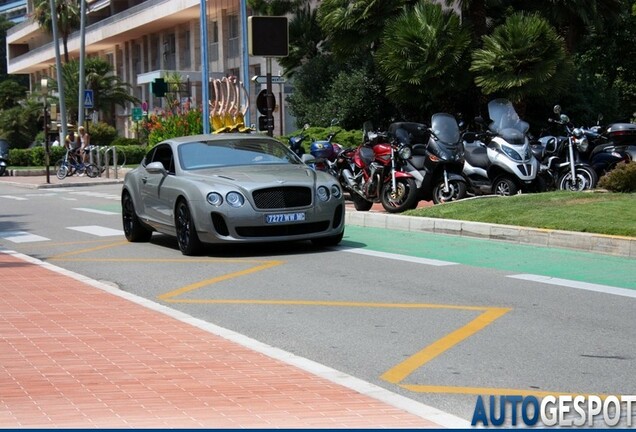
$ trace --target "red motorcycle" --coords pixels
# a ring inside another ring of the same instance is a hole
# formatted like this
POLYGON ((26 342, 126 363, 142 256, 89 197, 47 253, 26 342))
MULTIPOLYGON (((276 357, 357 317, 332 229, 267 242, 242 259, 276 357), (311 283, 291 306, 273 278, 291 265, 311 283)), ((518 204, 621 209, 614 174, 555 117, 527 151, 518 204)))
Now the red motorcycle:
POLYGON ((372 207, 373 203, 380 202, 385 210, 390 213, 397 213, 417 207, 417 187, 413 176, 404 170, 405 163, 411 156, 411 148, 394 140, 389 140, 387 133, 373 131, 369 124, 365 123, 363 144, 356 148, 343 150, 336 159, 336 165, 342 187, 348 191, 356 209, 360 211, 367 211, 372 207))

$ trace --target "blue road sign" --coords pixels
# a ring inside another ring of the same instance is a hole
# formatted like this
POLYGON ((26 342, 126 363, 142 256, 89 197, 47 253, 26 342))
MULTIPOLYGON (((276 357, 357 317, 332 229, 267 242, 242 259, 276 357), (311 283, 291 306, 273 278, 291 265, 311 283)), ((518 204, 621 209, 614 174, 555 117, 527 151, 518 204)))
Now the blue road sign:
POLYGON ((84 90, 84 107, 87 108, 93 108, 94 104, 93 94, 93 90, 89 89, 88 90, 84 90))

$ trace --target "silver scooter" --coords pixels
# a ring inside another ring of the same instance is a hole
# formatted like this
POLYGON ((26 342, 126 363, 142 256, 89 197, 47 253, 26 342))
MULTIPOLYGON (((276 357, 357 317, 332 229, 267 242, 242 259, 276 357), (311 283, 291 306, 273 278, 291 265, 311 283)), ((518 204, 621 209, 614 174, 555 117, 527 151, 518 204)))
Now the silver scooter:
POLYGON ((467 182, 469 194, 478 195, 492 194, 501 195, 514 195, 521 192, 529 192, 542 190, 541 186, 537 180, 537 174, 539 170, 539 161, 533 156, 527 134, 529 127, 528 123, 520 119, 511 102, 506 99, 495 99, 488 104, 488 109, 490 120, 486 131, 480 133, 466 132, 463 138, 465 162, 462 173, 467 182))

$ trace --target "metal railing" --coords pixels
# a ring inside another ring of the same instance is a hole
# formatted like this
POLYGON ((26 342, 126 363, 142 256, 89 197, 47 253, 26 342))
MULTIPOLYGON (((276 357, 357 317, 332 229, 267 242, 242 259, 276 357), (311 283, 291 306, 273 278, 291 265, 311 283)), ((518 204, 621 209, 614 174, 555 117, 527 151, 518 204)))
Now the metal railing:
POLYGON ((94 163, 99 169, 100 175, 101 178, 104 173, 106 178, 110 178, 110 172, 112 167, 114 174, 114 178, 118 179, 119 175, 119 171, 126 162, 125 153, 121 152, 118 155, 118 149, 114 146, 108 146, 104 147, 91 145, 89 148, 89 155, 90 163, 94 163), (119 164, 120 160, 122 164, 119 164))

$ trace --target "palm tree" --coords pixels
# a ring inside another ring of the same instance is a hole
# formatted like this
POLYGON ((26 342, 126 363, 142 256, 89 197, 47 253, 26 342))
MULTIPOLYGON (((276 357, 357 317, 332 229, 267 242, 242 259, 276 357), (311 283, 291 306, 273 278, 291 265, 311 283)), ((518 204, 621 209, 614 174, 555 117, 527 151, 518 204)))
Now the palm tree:
POLYGON ((421 2, 388 22, 383 34, 383 44, 378 50, 375 57, 379 72, 385 80, 388 98, 398 106, 411 111, 413 116, 421 117, 434 107, 438 109, 448 108, 448 102, 462 92, 469 82, 468 77, 464 72, 468 65, 468 50, 470 43, 470 35, 466 28, 462 27, 458 16, 450 11, 444 11, 440 5, 427 2, 421 2))
POLYGON ((417 3, 413 0, 322 0, 318 10, 318 21, 323 31, 328 37, 334 53, 341 57, 347 57, 356 52, 371 50, 372 51, 376 49, 387 20, 393 17, 409 5, 417 3))
POLYGON ((473 52, 471 70, 475 75, 475 83, 486 94, 496 94, 508 98, 515 103, 521 103, 530 97, 539 97, 558 93, 567 82, 569 76, 570 64, 563 39, 545 19, 536 14, 514 13, 490 35, 483 37, 483 48, 473 52))
MULTIPOLYGON (((113 74, 113 68, 106 60, 96 57, 92 57, 85 60, 85 69, 86 89, 93 89, 94 105, 94 110, 104 113, 107 122, 113 118, 115 105, 123 106, 127 103, 139 103, 138 99, 131 95, 131 85, 123 81, 117 76, 113 74)), ((64 64, 62 70, 67 101, 67 108, 72 118, 77 119, 79 79, 79 61, 74 59, 64 64)), ((51 88, 57 89, 57 83, 53 80, 51 88)))
MULTIPOLYGON (((69 62, 69 56, 67 44, 69 36, 76 30, 79 29, 80 21, 80 9, 78 0, 55 0, 57 16, 57 28, 63 43, 64 57, 65 64, 69 62)), ((34 10, 32 18, 36 22, 44 29, 48 32, 52 34, 52 25, 50 5, 49 0, 35 0, 34 6, 34 10)))
POLYGON ((285 71, 285 75, 292 76, 295 70, 310 59, 319 55, 321 51, 320 47, 323 40, 323 35, 317 20, 317 10, 312 8, 308 5, 298 8, 289 24, 289 52, 287 57, 280 58, 278 61, 285 71))
POLYGON ((514 2, 516 10, 536 11, 548 19, 564 38, 569 52, 574 52, 579 42, 592 26, 602 30, 606 24, 617 19, 628 3, 623 0, 537 0, 530 2, 523 0, 517 0, 514 2))

